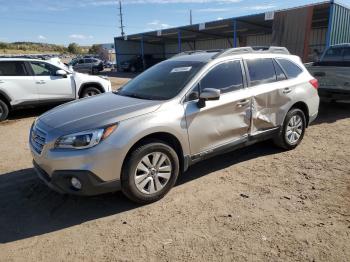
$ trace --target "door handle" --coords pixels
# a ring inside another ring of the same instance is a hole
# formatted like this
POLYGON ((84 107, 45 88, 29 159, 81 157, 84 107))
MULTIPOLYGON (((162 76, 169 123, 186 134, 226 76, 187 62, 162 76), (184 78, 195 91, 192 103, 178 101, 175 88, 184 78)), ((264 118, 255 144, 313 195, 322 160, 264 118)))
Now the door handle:
POLYGON ((4 83, 4 81, 2 80, 0 80, 0 84, 4 83))
POLYGON ((242 100, 238 102, 237 106, 240 107, 244 107, 245 105, 249 104, 250 100, 246 99, 244 100, 242 100))
POLYGON ((36 81, 36 84, 43 84, 47 83, 43 80, 39 80, 41 81, 36 81))
POLYGON ((293 91, 292 90, 291 88, 285 88, 283 91, 284 94, 287 94, 293 91))

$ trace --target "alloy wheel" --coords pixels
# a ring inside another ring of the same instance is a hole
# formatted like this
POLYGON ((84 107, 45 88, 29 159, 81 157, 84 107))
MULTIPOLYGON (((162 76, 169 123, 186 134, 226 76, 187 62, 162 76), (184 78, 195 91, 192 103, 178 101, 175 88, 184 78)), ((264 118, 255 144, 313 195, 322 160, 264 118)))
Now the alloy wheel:
POLYGON ((161 152, 154 152, 145 156, 144 156, 138 164, 135 171, 134 178, 135 184, 137 188, 141 193, 148 194, 153 194, 158 192, 162 190, 170 180, 172 172, 172 165, 170 160, 168 156, 161 152))
POLYGON ((97 92, 92 90, 93 91, 89 91, 83 94, 85 95, 82 97, 89 97, 94 96, 98 94, 97 92))
POLYGON ((290 119, 287 126, 285 135, 288 142, 293 145, 297 143, 302 135, 303 131, 303 122, 301 116, 297 115, 295 115, 290 118, 290 119))

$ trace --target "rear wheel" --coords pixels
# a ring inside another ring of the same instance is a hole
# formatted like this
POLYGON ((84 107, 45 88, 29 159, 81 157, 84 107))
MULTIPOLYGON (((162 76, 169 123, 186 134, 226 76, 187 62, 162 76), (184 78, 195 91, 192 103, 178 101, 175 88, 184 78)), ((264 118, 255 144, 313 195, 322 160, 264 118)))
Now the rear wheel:
POLYGON ((6 120, 8 116, 9 112, 9 110, 8 106, 4 101, 0 100, 0 122, 6 120))
POLYGON ((174 149, 168 145, 160 141, 149 141, 148 143, 140 146, 133 151, 127 161, 123 169, 122 176, 122 191, 132 201, 145 204, 157 201, 164 197, 174 185, 177 179, 179 172, 179 159, 174 149))
POLYGON ((301 142, 304 136, 305 131, 306 127, 306 119, 305 115, 303 111, 299 109, 293 109, 288 112, 286 117, 281 131, 276 139, 274 140, 276 144, 277 145, 285 149, 290 150, 296 148, 301 142))
POLYGON ((137 72, 136 71, 136 67, 135 66, 131 66, 130 71, 133 73, 137 72))
POLYGON ((99 72, 98 68, 92 68, 92 74, 95 75, 99 73, 99 72))
POLYGON ((99 88, 93 87, 88 87, 84 89, 81 95, 81 99, 82 98, 94 96, 100 94, 101 94, 101 90, 97 89, 99 88))

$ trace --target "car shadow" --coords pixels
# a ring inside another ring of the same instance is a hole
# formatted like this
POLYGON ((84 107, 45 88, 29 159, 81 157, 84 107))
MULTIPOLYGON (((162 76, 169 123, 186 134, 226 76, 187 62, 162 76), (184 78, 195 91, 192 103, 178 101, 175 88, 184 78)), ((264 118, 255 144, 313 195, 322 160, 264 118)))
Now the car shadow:
MULTIPOLYGON (((6 243, 52 232, 97 219, 131 210, 140 207, 127 199, 120 192, 92 197, 82 197, 63 195, 58 194, 51 190, 38 179, 34 170, 30 168, 0 175, 0 243, 6 243)), ((220 170, 232 165, 239 163, 261 156, 277 153, 281 151, 268 142, 264 142, 233 152, 213 158, 209 161, 205 161, 197 164, 192 167, 178 179, 177 187, 199 178, 215 171, 220 170)))
POLYGON ((350 118, 350 103, 342 102, 333 103, 321 102, 319 108, 319 114, 315 121, 311 125, 316 125, 324 123, 333 123, 339 120, 343 119, 350 118))
POLYGON ((59 105, 60 104, 54 104, 56 105, 44 106, 30 108, 18 109, 11 112, 8 118, 8 120, 17 120, 31 117, 35 117, 39 116, 44 113, 59 105))

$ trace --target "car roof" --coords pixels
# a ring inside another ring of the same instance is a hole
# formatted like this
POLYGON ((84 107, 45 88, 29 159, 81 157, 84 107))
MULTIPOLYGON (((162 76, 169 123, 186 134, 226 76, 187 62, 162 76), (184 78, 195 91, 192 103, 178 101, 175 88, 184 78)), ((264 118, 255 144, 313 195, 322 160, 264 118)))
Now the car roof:
POLYGON ((50 62, 50 60, 37 59, 25 58, 0 58, 0 61, 31 61, 46 62, 50 62))

